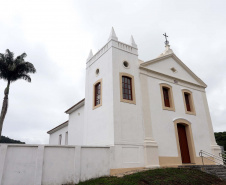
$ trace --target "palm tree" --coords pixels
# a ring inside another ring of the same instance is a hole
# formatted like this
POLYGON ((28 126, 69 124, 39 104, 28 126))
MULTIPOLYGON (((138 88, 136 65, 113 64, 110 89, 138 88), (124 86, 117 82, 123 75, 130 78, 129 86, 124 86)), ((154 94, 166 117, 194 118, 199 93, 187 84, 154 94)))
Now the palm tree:
POLYGON ((36 70, 32 63, 27 62, 23 59, 27 56, 26 53, 24 53, 14 59, 14 53, 7 49, 4 55, 0 53, 0 79, 7 81, 7 86, 4 91, 4 98, 1 112, 0 119, 0 137, 1 139, 1 135, 4 119, 7 112, 8 106, 8 98, 10 83, 15 81, 19 79, 23 79, 29 82, 31 82, 31 79, 28 73, 34 73, 37 71, 36 70))

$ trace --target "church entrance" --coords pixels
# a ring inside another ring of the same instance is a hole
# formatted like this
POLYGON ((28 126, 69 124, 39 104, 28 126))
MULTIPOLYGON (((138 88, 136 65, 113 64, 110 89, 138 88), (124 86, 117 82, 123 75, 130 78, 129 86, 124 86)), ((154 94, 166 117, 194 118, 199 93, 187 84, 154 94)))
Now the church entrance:
POLYGON ((178 125, 177 123, 178 136, 180 148, 181 153, 182 163, 191 163, 189 151, 188 142, 186 133, 186 129, 185 125, 179 123, 178 125))

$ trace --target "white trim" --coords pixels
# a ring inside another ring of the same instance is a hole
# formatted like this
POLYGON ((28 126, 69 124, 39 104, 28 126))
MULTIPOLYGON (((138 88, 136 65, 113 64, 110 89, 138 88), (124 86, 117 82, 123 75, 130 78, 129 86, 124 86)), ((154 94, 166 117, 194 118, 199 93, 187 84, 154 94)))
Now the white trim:
POLYGON ((76 105, 76 106, 69 110, 64 113, 70 114, 75 111, 81 107, 85 105, 85 100, 80 103, 76 105))

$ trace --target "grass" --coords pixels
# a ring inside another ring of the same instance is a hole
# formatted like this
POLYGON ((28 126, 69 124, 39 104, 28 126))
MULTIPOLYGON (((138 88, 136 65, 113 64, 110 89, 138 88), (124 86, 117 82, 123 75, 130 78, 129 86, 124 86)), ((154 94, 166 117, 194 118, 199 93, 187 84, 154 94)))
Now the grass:
POLYGON ((226 181, 224 181, 216 177, 217 176, 210 175, 201 171, 197 170, 189 169, 169 168, 166 168, 164 169, 160 169, 150 170, 129 175, 120 178, 116 177, 103 177, 95 179, 92 179, 84 182, 80 182, 79 185, 145 185, 149 184, 154 185, 226 185, 226 181))

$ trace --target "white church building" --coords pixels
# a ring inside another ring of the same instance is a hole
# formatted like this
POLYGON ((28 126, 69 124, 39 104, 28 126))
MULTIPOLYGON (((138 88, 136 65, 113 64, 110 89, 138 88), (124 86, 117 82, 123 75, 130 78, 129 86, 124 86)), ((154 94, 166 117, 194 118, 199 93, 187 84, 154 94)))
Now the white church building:
MULTIPOLYGON (((49 145, 70 145, 93 146, 110 146, 110 151, 111 169, 169 166, 176 166, 189 163, 194 164, 202 164, 202 160, 199 156, 200 149, 218 156, 220 149, 215 140, 205 89, 208 86, 198 77, 175 55, 166 38, 165 47, 165 51, 156 58, 145 62, 138 58, 138 48, 132 36, 131 43, 127 44, 120 42, 113 29, 106 44, 94 55, 91 50, 86 64, 85 98, 64 112, 70 116, 67 121, 49 131, 49 145)), ((212 164, 214 162, 206 160, 206 163, 212 164)))

